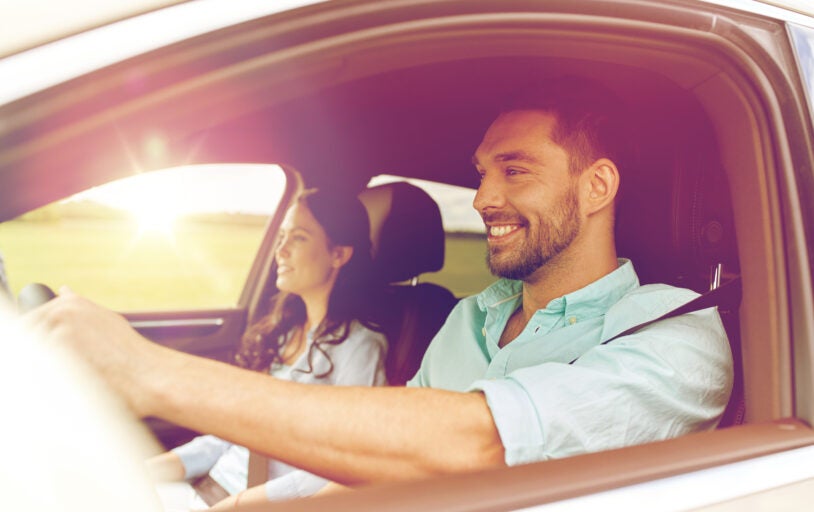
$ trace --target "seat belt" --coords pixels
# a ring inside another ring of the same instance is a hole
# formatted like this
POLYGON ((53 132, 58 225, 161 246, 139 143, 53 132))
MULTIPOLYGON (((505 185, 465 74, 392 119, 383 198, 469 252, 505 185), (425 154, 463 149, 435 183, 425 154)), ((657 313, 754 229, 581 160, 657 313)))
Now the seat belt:
POLYGON ((265 456, 259 453, 250 450, 248 466, 247 483, 247 488, 251 488, 265 483, 268 479, 268 467, 269 459, 265 456))
MULTIPOLYGON (((685 314, 717 306, 719 307, 732 308, 737 307, 741 294, 742 289, 740 275, 731 280, 660 316, 654 319, 637 324, 602 342, 600 345, 605 345, 621 337, 630 335, 654 323, 685 314)), ((572 364, 580 358, 578 357, 568 364, 572 364)))
POLYGON ((655 319, 638 324, 624 331, 601 343, 606 344, 620 337, 629 335, 647 326, 659 321, 689 313, 717 306, 720 308, 723 306, 730 308, 734 308, 738 306, 738 302, 741 295, 741 278, 738 276, 714 289, 707 292, 677 308, 670 311, 655 319))

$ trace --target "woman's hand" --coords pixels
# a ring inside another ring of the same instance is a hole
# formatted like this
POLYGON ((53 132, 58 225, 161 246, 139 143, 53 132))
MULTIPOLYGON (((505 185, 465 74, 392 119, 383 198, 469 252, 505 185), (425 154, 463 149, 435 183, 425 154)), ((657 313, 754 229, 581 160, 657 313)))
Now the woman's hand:
POLYGON ((265 493, 264 485, 259 485, 243 491, 236 495, 231 496, 217 503, 208 510, 219 511, 240 510, 245 506, 262 504, 263 503, 269 503, 265 493))

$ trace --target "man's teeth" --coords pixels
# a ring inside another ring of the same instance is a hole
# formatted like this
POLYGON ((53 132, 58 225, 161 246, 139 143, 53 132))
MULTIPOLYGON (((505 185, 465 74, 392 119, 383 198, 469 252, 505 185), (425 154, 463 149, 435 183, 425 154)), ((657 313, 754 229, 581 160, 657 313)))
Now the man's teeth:
POLYGON ((518 225, 503 225, 501 226, 491 226, 489 232, 490 236, 497 237, 504 236, 520 228, 518 225))

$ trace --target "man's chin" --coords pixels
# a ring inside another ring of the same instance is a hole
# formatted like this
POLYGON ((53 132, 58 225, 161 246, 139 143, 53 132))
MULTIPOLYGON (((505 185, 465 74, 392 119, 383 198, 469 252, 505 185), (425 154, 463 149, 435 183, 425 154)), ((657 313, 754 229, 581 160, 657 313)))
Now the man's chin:
POLYGON ((545 263, 540 258, 536 258, 528 254, 520 254, 525 257, 518 258, 516 253, 505 250, 498 249, 496 250, 490 247, 487 253, 486 263, 491 273, 497 277, 514 280, 524 280, 528 278, 538 270, 545 263))
POLYGON ((530 270, 521 265, 512 264, 508 264, 504 262, 496 263, 491 260, 487 262, 489 270, 494 276, 507 279, 516 280, 522 280, 529 276, 535 269, 530 270))

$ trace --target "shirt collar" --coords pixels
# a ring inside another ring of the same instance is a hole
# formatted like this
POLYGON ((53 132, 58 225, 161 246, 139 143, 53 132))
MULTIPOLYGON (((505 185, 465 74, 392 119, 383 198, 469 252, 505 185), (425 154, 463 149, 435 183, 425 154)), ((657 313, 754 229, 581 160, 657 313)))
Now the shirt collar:
POLYGON ((562 297, 551 301, 547 307, 547 309, 552 307, 553 303, 560 301, 559 307, 563 310, 565 315, 570 318, 590 318, 603 315, 626 294, 639 286, 639 279, 629 259, 619 259, 617 269, 584 287, 562 297))
POLYGON ((494 307, 509 301, 519 298, 522 294, 522 282, 520 281, 501 278, 481 292, 477 297, 477 302, 480 309, 484 311, 489 307, 494 307))
MULTIPOLYGON (((546 307, 547 311, 562 313, 572 318, 588 318, 604 314, 608 309, 622 298, 625 294, 639 286, 639 281, 631 260, 620 258, 616 269, 608 274, 584 287, 561 297, 552 300, 546 307)), ((522 294, 522 281, 499 279, 477 296, 477 303, 481 310, 485 311, 487 307, 494 307, 509 301, 519 300, 522 294)))

